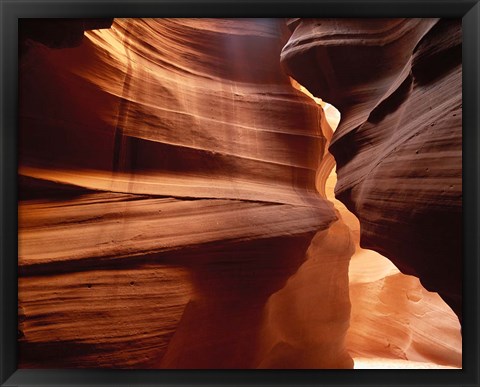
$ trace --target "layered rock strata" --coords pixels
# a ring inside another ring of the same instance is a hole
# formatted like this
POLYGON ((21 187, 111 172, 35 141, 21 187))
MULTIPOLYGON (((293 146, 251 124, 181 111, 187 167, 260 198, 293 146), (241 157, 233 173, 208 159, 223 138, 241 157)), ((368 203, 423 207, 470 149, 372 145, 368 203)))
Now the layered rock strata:
MULTIPOLYGON (((416 277, 401 273, 391 261, 374 251, 360 247, 360 225, 358 219, 335 197, 334 190, 338 180, 334 170, 326 177, 328 166, 335 162, 328 152, 323 159, 317 175, 317 187, 322 194, 333 203, 343 228, 334 223, 329 229, 330 237, 318 244, 319 234, 315 238, 309 250, 320 253, 308 254, 309 258, 288 282, 286 287, 271 297, 268 307, 284 313, 283 318, 274 320, 272 327, 290 327, 290 336, 282 334, 290 340, 283 342, 283 349, 289 362, 293 363, 308 353, 309 344, 335 331, 332 327, 325 329, 325 325, 318 322, 328 318, 328 312, 335 313, 336 308, 329 303, 331 293, 343 291, 341 286, 343 279, 341 273, 336 273, 337 282, 331 281, 329 286, 314 280, 323 276, 315 272, 315 268, 321 268, 321 273, 340 267, 329 260, 340 261, 346 256, 348 264, 348 283, 351 306, 349 325, 345 339, 345 348, 354 361, 354 368, 407 368, 411 369, 434 368, 462 368, 462 343, 461 328, 457 317, 437 293, 427 291, 416 277), (326 296, 316 307, 321 317, 304 307, 313 299, 307 296, 320 292, 326 296), (295 349, 286 345, 293 342, 303 349, 293 356, 295 349), (350 244, 354 254, 342 255, 344 248, 350 244), (329 240, 335 241, 335 248, 329 253, 329 240), (297 318, 285 318, 286 311, 297 318), (316 322, 305 327, 306 320, 316 322)), ((328 145, 340 120, 340 114, 335 108, 316 97, 300 86, 303 91, 323 107, 328 125, 323 125, 322 129, 328 145)), ((328 349, 309 357, 311 362, 329 356, 328 349)))
POLYGON ((362 246, 379 252, 390 259, 404 273, 419 277, 426 289, 439 293, 461 320, 462 269, 462 177, 461 20, 415 19, 292 19, 289 25, 294 32, 282 52, 282 63, 291 75, 314 94, 333 104, 342 112, 342 121, 334 135, 330 149, 336 159, 338 179, 335 194, 360 220, 362 246))
MULTIPOLYGON (((428 19, 359 21, 355 20, 291 20, 291 40, 283 20, 116 19, 110 29, 89 31, 80 39, 86 24, 57 24, 38 36, 38 30, 21 35, 20 80, 19 251, 19 366, 23 368, 95 367, 108 368, 346 368, 395 364, 400 367, 461 367, 461 338, 457 321, 438 296, 424 290, 416 278, 401 274, 385 257, 359 247, 359 222, 332 196, 334 157, 324 149, 330 146, 338 164, 337 195, 361 218, 362 244, 385 254, 405 272, 415 274, 431 288, 434 275, 444 275, 448 264, 457 265, 459 230, 440 230, 448 219, 435 218, 435 212, 457 219, 461 205, 453 195, 461 191, 461 182, 442 196, 438 190, 445 182, 458 181, 459 101, 458 22, 428 19), (303 87, 287 78, 285 68, 317 95, 341 108, 342 121, 334 135, 319 104, 299 91, 303 87), (434 235, 445 239, 444 250, 429 248, 434 235)), ((443 297, 458 284, 452 279, 440 290, 443 297)))
MULTIPOLYGON (((19 313, 20 367, 209 368, 253 368, 261 365, 267 345, 260 338, 265 325, 267 299, 282 287, 304 261, 312 238, 337 220, 332 205, 317 193, 314 182, 326 145, 320 123, 325 121, 320 107, 293 87, 281 68, 278 56, 288 36, 281 20, 118 19, 110 29, 87 32, 79 46, 56 50, 29 38, 23 41, 20 66, 19 313)), ((330 316, 343 327, 322 346, 334 349, 342 355, 328 360, 328 367, 351 367, 351 359, 341 350, 348 321, 348 288, 329 301, 340 304, 343 312, 330 316)), ((344 262, 335 271, 346 279, 347 266, 344 262)), ((327 366, 318 360, 316 367, 327 366)))
POLYGON ((354 368, 462 368, 462 339, 460 325, 457 317, 437 293, 427 291, 416 277, 401 273, 392 262, 375 251, 361 248, 359 244, 360 238, 360 225, 358 220, 341 202, 334 198, 334 190, 337 175, 333 172, 326 181, 326 195, 334 204, 339 216, 349 229, 351 238, 355 246, 355 251, 350 260, 348 273, 349 279, 349 293, 351 304, 350 324, 346 337, 346 348, 354 361, 354 368))

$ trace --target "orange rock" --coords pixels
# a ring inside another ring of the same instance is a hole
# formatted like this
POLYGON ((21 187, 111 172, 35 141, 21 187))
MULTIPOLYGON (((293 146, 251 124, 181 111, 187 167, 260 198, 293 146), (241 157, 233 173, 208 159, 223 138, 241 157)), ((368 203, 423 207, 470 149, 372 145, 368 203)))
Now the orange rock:
POLYGON ((341 111, 342 120, 332 139, 330 150, 336 159, 338 179, 335 194, 359 219, 361 224, 361 246, 379 252, 393 261, 402 272, 419 277, 426 289, 439 293, 455 312, 461 322, 462 266, 462 174, 461 20, 413 19, 347 19, 303 19, 292 21, 293 35, 282 51, 282 61, 291 75, 315 95, 331 103, 341 111))

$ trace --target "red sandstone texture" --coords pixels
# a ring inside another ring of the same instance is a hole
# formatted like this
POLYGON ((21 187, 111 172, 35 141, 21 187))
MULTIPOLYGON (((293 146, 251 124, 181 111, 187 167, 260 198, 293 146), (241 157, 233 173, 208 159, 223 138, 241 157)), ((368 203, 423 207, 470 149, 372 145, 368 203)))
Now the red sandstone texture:
MULTIPOLYGON (((415 315, 423 313, 432 305, 439 310, 421 320, 431 325, 440 316, 450 316, 447 308, 417 283, 406 286, 404 277, 384 281, 394 271, 375 268, 376 274, 353 270, 349 262, 359 248, 357 235, 328 191, 327 180, 336 162, 326 148, 334 149, 351 111, 364 109, 324 94, 317 95, 339 106, 343 119, 332 140, 332 129, 321 106, 297 89, 302 88, 289 78, 279 58, 290 69, 288 50, 297 40, 297 29, 291 37, 285 21, 278 19, 115 19, 110 28, 90 31, 79 41, 78 31, 110 26, 111 20, 71 25, 69 39, 59 40, 56 32, 66 26, 56 24, 40 36, 37 28, 23 28, 20 61, 19 264, 19 366, 23 368, 92 367, 115 368, 352 368, 355 358, 384 358, 421 361, 425 364, 461 367, 458 326, 454 320, 448 331, 439 326, 437 336, 426 339, 415 315), (379 349, 382 340, 361 340, 371 328, 370 321, 385 321, 385 333, 403 351, 379 349), (417 310, 408 301, 396 311, 405 317, 395 332, 392 312, 399 304, 398 289, 408 288, 417 310), (391 306, 379 309, 377 299, 385 288, 391 306), (383 280, 381 291, 364 294, 365 285, 376 287, 383 280), (450 346, 455 355, 445 356, 442 348, 450 346)), ((386 22, 396 40, 405 34, 424 44, 424 51, 399 46, 395 61, 415 62, 418 69, 442 53, 443 44, 454 44, 441 35, 456 25, 429 20, 379 22, 378 43, 386 22)), ((443 64, 434 79, 423 79, 425 91, 444 99, 443 64)), ((365 86, 352 83, 351 88, 393 88, 381 75, 363 71, 365 86)), ((372 131, 393 144, 398 139, 389 137, 389 122, 372 131)), ((348 65, 334 62, 340 78, 347 74, 348 65)), ((357 21, 345 23, 354 34, 361 30, 357 21)), ((397 76, 398 66, 389 65, 389 81, 397 76)), ((362 149, 356 142, 344 145, 356 153, 362 149)), ((406 222, 404 205, 396 216, 406 222)), ((340 188, 342 184, 343 162, 338 168, 340 188)), ((379 217, 388 204, 377 203, 379 217)), ((321 73, 309 64, 302 71, 321 73)), ((363 176, 361 165, 353 167, 357 176, 363 176)), ((397 180, 385 178, 394 188, 398 191, 397 180)), ((394 49, 377 54, 395 57, 394 49)), ((407 189, 414 176, 401 180, 407 189)), ((415 164, 402 162, 402 171, 415 164)), ((310 89, 304 78, 295 78, 310 89)), ((365 96, 362 106, 373 102, 365 96)), ((436 109, 431 115, 443 118, 436 109)), ((425 141, 435 141, 431 133, 425 141)), ((434 201, 427 208, 438 208, 434 201)))
POLYGON ((279 56, 288 36, 281 20, 116 20, 111 28, 88 33, 79 47, 57 50, 32 41, 26 41, 21 63, 21 192, 25 197, 19 207, 19 295, 22 314, 21 363, 25 366, 89 366, 199 368, 251 368, 257 366, 265 303, 270 295, 279 290, 304 261, 306 248, 317 231, 326 229, 336 218, 332 206, 315 189, 315 174, 326 144, 319 124, 324 119, 321 107, 293 87, 280 65, 279 56), (49 307, 57 291, 64 293, 61 311, 49 307))
POLYGON ((330 149, 336 160, 338 179, 335 194, 361 221, 361 246, 380 252, 394 262, 402 272, 419 277, 426 289, 439 293, 461 319, 462 268, 462 177, 461 20, 413 19, 341 19, 297 19, 289 21, 293 34, 282 52, 282 62, 293 77, 313 93, 336 106, 342 113, 341 123, 333 137, 330 149))

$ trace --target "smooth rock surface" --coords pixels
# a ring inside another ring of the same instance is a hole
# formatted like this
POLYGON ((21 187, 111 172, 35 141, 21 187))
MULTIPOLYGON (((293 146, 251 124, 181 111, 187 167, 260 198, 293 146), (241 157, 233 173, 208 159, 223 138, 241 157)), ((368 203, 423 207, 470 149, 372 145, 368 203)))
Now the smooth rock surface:
POLYGON ((282 52, 282 62, 293 77, 315 95, 335 105, 342 113, 342 122, 333 137, 330 149, 336 160, 338 179, 335 194, 361 221, 361 247, 375 250, 387 257, 404 273, 419 277, 426 289, 439 293, 455 312, 461 322, 462 275, 462 177, 461 20, 453 19, 346 19, 295 19, 289 23, 294 32, 282 52))
POLYGON ((409 368, 413 369, 432 368, 462 368, 462 342, 461 327, 456 315, 437 293, 427 291, 416 277, 404 274, 388 259, 374 251, 360 247, 360 224, 357 218, 338 200, 334 196, 334 190, 337 180, 336 175, 333 171, 328 178, 325 187, 327 196, 334 204, 340 218, 350 230, 350 235, 355 247, 355 251, 351 258, 348 270, 349 284, 349 296, 351 304, 350 324, 346 337, 346 349, 353 359, 355 368, 409 368))
MULTIPOLYGON (((435 218, 434 211, 456 218, 461 206, 456 197, 461 190, 458 180, 459 109, 458 24, 435 19, 377 20, 366 25, 356 20, 291 20, 292 37, 283 19, 115 19, 111 28, 86 32, 81 40, 43 41, 32 35, 22 41, 20 60, 19 254, 19 368, 373 368, 461 368, 461 338, 459 321, 438 295, 425 290, 417 278, 403 274, 383 255, 360 247, 360 225, 352 210, 361 220, 362 245, 380 251, 407 273, 413 272, 432 288, 431 277, 447 269, 447 261, 456 266, 455 233, 448 224, 449 244, 438 227, 450 218, 435 218), (445 239, 440 252, 430 249, 428 236, 445 239), (334 198, 335 174, 330 173, 338 162, 337 194, 348 208, 334 198), (442 196, 437 190, 453 181, 453 188, 442 196), (296 83, 287 72, 302 71, 296 83), (342 118, 337 131, 339 113, 324 100, 340 108, 342 118), (308 96, 303 85, 325 101, 308 96), (425 228, 422 219, 435 221, 425 228)), ((442 292, 443 297, 458 284, 452 280, 442 292)))
MULTIPOLYGON (((321 107, 295 88, 280 67, 279 56, 288 36, 283 20, 139 19, 116 19, 110 29, 87 32, 80 46, 55 50, 32 40, 25 40, 20 67, 20 164, 19 241, 20 367, 193 368, 255 368, 261 364, 265 344, 262 340, 268 298, 282 287, 304 262, 312 238, 336 220, 332 204, 320 196, 315 187, 317 170, 325 155, 326 140, 321 129, 326 120, 321 107)), ((348 321, 348 287, 343 282, 344 311, 335 317, 342 325, 336 343, 337 358, 328 358, 328 366, 341 367, 353 365, 342 348, 348 321)), ((348 256, 337 270, 346 278, 348 256)))

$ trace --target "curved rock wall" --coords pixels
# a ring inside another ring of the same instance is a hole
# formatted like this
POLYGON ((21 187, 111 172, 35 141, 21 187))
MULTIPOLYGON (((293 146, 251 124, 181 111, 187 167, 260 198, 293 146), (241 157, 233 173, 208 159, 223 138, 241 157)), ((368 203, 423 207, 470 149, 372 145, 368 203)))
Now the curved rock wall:
MULTIPOLYGON (((250 368, 260 366, 266 345, 261 339, 268 297, 284 286, 289 277, 299 269, 313 236, 336 220, 332 205, 315 191, 315 177, 327 143, 322 133, 323 113, 319 106, 293 87, 277 60, 288 35, 282 20, 117 19, 110 29, 87 32, 80 46, 57 50, 30 39, 23 41, 20 65, 20 138, 19 267, 20 367, 250 368)), ((337 337, 329 337, 331 347, 341 348, 348 323, 348 288, 330 301, 338 300, 344 311, 332 317, 342 325, 337 337)), ((328 359, 329 366, 350 366, 348 354, 328 359)), ((346 278, 348 267, 344 262, 335 270, 346 278)))
POLYGON ((20 66, 19 259, 19 367, 24 368, 94 367, 115 368, 350 368, 390 360, 461 367, 461 337, 456 319, 436 295, 425 291, 415 278, 403 275, 383 256, 360 248, 358 220, 333 198, 331 171, 337 161, 337 196, 361 219, 362 245, 380 251, 407 273, 418 275, 424 283, 454 301, 459 279, 441 277, 449 270, 453 276, 460 260, 458 249, 461 182, 458 175, 461 113, 459 95, 459 23, 434 19, 384 20, 290 20, 291 38, 284 20, 258 19, 116 19, 110 29, 90 31, 78 39, 86 24, 54 23, 44 35, 34 28, 21 35, 20 66), (285 68, 305 87, 339 108, 343 116, 337 131, 325 103, 305 96, 303 87, 288 77, 285 68), (432 247, 434 236, 445 242, 432 247))
MULTIPOLYGON (((355 368, 462 368, 462 341, 461 328, 457 317, 437 293, 427 291, 416 277, 402 274, 391 261, 374 251, 360 247, 360 225, 358 219, 335 197, 334 190, 338 179, 334 170, 328 175, 328 167, 335 159, 328 153, 323 159, 317 175, 317 186, 322 195, 334 204, 339 221, 329 228, 329 237, 318 243, 320 239, 318 233, 309 249, 309 258, 288 282, 286 287, 272 296, 267 306, 272 309, 276 306, 277 314, 283 318, 272 319, 272 333, 274 327, 290 326, 290 332, 298 332, 300 325, 303 335, 288 335, 288 330, 283 328, 283 354, 293 364, 308 353, 307 348, 315 347, 316 340, 336 331, 320 323, 327 316, 326 310, 333 314, 339 311, 330 302, 333 292, 342 292, 342 273, 335 273, 336 281, 331 281, 327 287, 324 282, 317 281, 323 276, 316 269, 325 272, 340 267, 330 262, 345 259, 348 264, 348 283, 351 306, 349 325, 345 339, 345 349, 352 358, 355 368), (300 306, 314 302, 321 317, 300 306), (319 301, 312 301, 312 293, 326 295, 319 301), (341 254, 349 244, 355 253, 346 255, 341 254), (295 353, 295 346, 291 344, 302 344, 303 351, 295 353), (335 247, 329 251, 330 241, 335 241, 335 247), (286 318, 287 312, 297 317, 296 322, 292 317, 286 318), (306 327, 305 321, 316 321, 306 327), (299 338, 304 337, 303 343, 299 338)), ((320 99, 312 96, 305 88, 298 87, 322 106, 328 125, 322 126, 328 145, 340 120, 340 112, 320 99)), ((322 352, 310 357, 311 365, 317 359, 322 359, 335 352, 324 346, 322 352)))
POLYGON ((416 277, 401 273, 391 261, 374 251, 360 247, 360 225, 358 219, 339 201, 335 199, 334 190, 337 180, 334 172, 328 177, 325 188, 327 196, 334 204, 339 216, 348 228, 355 250, 351 258, 348 271, 349 293, 351 303, 350 324, 346 337, 346 349, 353 359, 355 368, 439 368, 443 367, 462 368, 462 336, 458 318, 437 293, 427 291, 416 277))
POLYGON ((438 292, 454 311, 461 321, 462 267, 462 180, 461 20, 413 19, 294 19, 289 22, 294 32, 282 52, 282 62, 291 75, 314 94, 335 105, 342 112, 342 122, 333 137, 330 149, 336 159, 338 179, 335 195, 359 218, 361 225, 361 246, 381 252, 405 273, 417 276, 428 290, 438 292))

